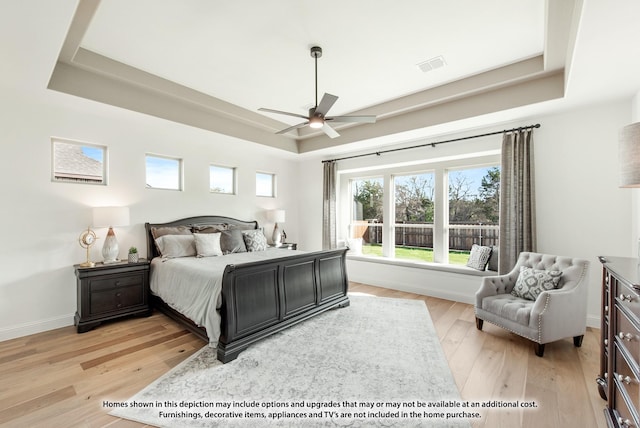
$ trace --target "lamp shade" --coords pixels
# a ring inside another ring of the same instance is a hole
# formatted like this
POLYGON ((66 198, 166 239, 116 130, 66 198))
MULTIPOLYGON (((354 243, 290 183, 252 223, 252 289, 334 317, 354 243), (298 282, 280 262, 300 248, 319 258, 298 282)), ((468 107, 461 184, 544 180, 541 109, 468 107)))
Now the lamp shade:
POLYGON ((285 221, 285 210, 273 210, 269 212, 270 220, 274 222, 275 223, 284 223, 285 221))
POLYGON ((130 221, 129 216, 129 207, 95 207, 93 210, 93 227, 100 227, 128 226, 130 221))
POLYGON ((623 127, 619 136, 619 150, 620 172, 620 187, 640 187, 640 122, 623 127))

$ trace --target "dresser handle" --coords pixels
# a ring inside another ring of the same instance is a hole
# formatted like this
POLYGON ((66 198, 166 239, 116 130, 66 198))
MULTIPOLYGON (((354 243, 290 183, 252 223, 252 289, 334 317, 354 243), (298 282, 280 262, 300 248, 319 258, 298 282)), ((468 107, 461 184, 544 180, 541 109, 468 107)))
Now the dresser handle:
POLYGON ((629 385, 633 379, 629 377, 631 376, 624 376, 620 374, 619 376, 618 374, 618 380, 623 383, 627 385, 629 385))
POLYGON ((634 337, 631 333, 627 333, 619 332, 618 335, 619 338, 630 342, 633 338, 634 337))
POLYGON ((622 417, 618 417, 617 421, 621 426, 626 427, 634 427, 629 419, 623 419, 622 417))
POLYGON ((633 299, 632 295, 630 295, 620 294, 620 299, 623 301, 627 300, 627 301, 631 302, 633 299))

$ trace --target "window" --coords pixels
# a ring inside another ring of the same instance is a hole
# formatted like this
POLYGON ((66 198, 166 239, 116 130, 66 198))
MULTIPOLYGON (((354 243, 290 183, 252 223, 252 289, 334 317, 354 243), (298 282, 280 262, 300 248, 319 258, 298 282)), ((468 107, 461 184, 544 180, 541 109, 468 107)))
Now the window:
POLYGON ((236 178, 235 168, 214 165, 210 165, 210 191, 214 193, 232 194, 236 194, 236 189, 235 176, 236 178))
POLYGON ((258 172, 256 174, 256 196, 271 197, 276 197, 276 179, 275 174, 258 172))
POLYGON ((449 264, 466 264, 468 259, 471 246, 475 244, 489 246, 498 245, 500 168, 495 166, 450 170, 448 172, 449 194, 448 202, 449 214, 448 228, 449 232, 449 264))
POLYGON ((350 238, 362 239, 362 254, 382 256, 383 198, 383 178, 377 176, 376 178, 358 179, 351 181, 351 192, 353 204, 350 226, 350 238))
POLYGON ((499 185, 500 181, 499 154, 488 154, 475 158, 465 157, 407 165, 375 168, 373 177, 359 176, 357 171, 339 173, 340 189, 338 230, 346 230, 348 239, 363 238, 363 254, 406 260, 459 265, 466 265, 472 244, 489 246, 498 245, 499 221, 499 185), (388 198, 385 192, 391 192, 388 198))
POLYGON ((408 175, 399 175, 393 176, 395 199, 395 257, 401 259, 408 259, 433 262, 433 240, 435 176, 433 172, 408 175))
POLYGON ((81 183, 106 185, 107 157, 107 148, 103 146, 77 142, 56 139, 52 139, 52 181, 81 183))
POLYGON ((182 190, 182 160, 177 158, 146 154, 146 188, 172 190, 182 190))

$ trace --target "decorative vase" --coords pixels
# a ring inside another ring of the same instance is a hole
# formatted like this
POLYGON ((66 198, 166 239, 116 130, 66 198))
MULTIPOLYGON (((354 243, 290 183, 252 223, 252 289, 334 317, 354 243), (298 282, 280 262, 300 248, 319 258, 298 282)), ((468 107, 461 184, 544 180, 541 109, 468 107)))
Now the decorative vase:
POLYGON ((129 253, 128 256, 128 262, 131 263, 137 263, 139 259, 138 257, 138 253, 129 253))

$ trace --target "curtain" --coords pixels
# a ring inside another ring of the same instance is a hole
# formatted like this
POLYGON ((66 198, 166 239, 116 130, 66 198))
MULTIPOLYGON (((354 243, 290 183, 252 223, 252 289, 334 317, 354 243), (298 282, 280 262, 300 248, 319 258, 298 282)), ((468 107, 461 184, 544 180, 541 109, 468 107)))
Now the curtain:
POLYGON ((323 249, 333 249, 337 247, 336 216, 336 161, 329 161, 324 163, 323 190, 323 236, 322 243, 323 249))
POLYGON ((500 195, 500 229, 499 252, 499 274, 508 273, 514 266, 520 253, 524 251, 536 251, 536 235, 533 156, 533 129, 525 129, 503 134, 501 168, 500 195))

